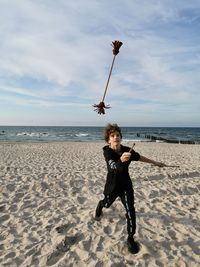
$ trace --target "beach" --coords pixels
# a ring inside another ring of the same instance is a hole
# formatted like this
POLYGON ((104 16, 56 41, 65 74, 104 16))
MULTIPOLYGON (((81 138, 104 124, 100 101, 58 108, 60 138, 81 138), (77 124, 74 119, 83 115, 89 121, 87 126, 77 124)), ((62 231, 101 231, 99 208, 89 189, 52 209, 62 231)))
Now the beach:
MULTIPOLYGON (((119 199, 108 209, 104 209, 101 221, 94 220, 94 213, 97 203, 102 197, 106 176, 106 164, 103 156, 102 149, 104 142, 60 142, 38 143, 11 143, 1 142, 0 148, 0 266, 16 267, 21 266, 52 266, 67 267, 72 266, 111 267, 124 266, 175 267, 200 266, 200 204, 200 145, 137 142, 134 149, 142 155, 173 166, 161 168, 140 162, 132 162, 129 168, 129 172, 132 179, 135 195, 135 204, 137 219, 137 228, 136 239, 141 245, 141 250, 136 256, 129 253, 126 244, 127 235, 125 211, 119 199)), ((131 147, 132 143, 122 143, 131 147)))

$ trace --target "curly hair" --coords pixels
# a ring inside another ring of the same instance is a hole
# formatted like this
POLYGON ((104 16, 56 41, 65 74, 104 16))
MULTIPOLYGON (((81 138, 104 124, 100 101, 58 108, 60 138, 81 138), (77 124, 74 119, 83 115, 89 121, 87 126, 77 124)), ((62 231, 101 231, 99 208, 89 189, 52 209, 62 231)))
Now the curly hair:
POLYGON ((106 128, 104 130, 104 139, 107 143, 108 142, 110 134, 114 132, 118 132, 119 133, 121 138, 122 138, 122 135, 120 127, 116 124, 107 124, 106 128))

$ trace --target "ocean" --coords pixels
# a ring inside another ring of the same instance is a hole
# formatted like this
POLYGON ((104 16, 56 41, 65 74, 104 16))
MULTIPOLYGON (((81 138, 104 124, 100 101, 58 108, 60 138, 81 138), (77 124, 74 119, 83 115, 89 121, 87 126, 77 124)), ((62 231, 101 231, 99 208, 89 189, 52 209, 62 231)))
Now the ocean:
MULTIPOLYGON (((63 141, 92 142, 96 142, 103 141, 103 133, 104 127, 86 127, 58 126, 60 127, 52 126, 0 126, 0 142, 55 142, 63 141)), ((200 144, 200 127, 121 127, 123 135, 123 141, 140 142, 146 141, 153 142, 183 143, 190 144, 200 144)))

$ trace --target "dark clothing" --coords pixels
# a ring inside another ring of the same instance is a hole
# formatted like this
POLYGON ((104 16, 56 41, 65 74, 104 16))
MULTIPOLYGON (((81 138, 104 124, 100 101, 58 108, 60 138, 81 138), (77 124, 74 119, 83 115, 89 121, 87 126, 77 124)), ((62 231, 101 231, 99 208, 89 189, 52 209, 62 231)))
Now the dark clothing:
POLYGON ((109 208, 116 199, 118 197, 120 197, 121 201, 123 204, 125 208, 126 212, 127 224, 127 228, 128 236, 132 238, 135 233, 136 229, 136 220, 134 204, 134 193, 132 187, 128 190, 124 190, 120 193, 116 191, 115 191, 108 195, 105 195, 104 199, 100 201, 98 205, 98 209, 103 209, 103 207, 108 208, 109 208))
POLYGON ((137 161, 141 158, 139 154, 133 150, 131 152, 131 156, 129 160, 123 163, 120 159, 121 155, 125 152, 129 152, 131 148, 121 145, 119 152, 114 151, 109 145, 103 147, 104 156, 106 161, 108 171, 107 176, 106 182, 104 190, 104 199, 99 202, 97 208, 96 213, 97 215, 101 214, 103 208, 109 208, 118 196, 121 200, 125 208, 126 212, 127 224, 127 228, 128 236, 132 238, 135 233, 136 229, 136 220, 134 204, 134 193, 131 180, 129 175, 128 168, 131 161, 137 161))
POLYGON ((133 150, 132 149, 131 156, 129 160, 130 161, 122 162, 121 162, 120 158, 123 153, 125 152, 129 152, 131 148, 122 145, 120 146, 120 150, 118 153, 108 146, 108 145, 103 147, 104 156, 106 161, 108 171, 107 176, 106 182, 104 190, 104 194, 110 194, 115 191, 120 192, 124 191, 125 190, 130 190, 131 187, 132 189, 132 183, 128 172, 128 168, 131 161, 137 161, 141 158, 140 157, 139 153, 138 153, 133 150))

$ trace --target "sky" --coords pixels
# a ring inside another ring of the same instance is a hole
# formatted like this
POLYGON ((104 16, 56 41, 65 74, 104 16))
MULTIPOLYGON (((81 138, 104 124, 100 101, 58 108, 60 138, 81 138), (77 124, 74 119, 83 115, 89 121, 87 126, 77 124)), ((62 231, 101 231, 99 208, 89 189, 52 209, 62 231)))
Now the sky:
POLYGON ((109 123, 117 123, 121 126, 179 126, 200 127, 200 0, 194 0, 104 0, 0 0, 0 125, 102 126, 109 123), (102 99, 113 57, 111 44, 115 39, 124 42, 116 58, 104 103, 111 106, 104 115, 99 115, 94 111, 93 104, 98 104, 102 99))

